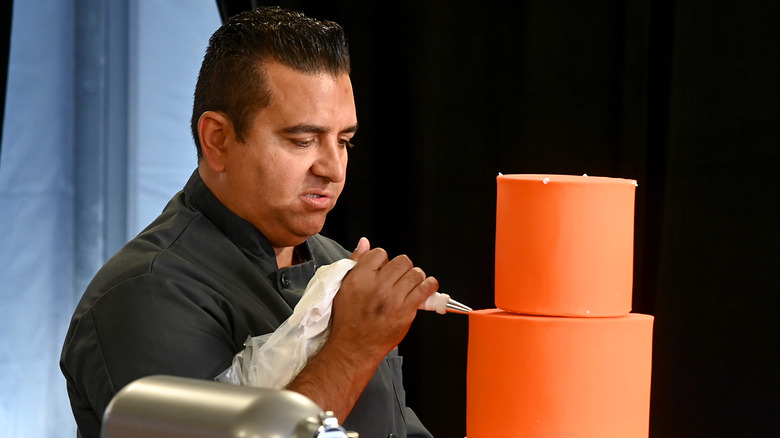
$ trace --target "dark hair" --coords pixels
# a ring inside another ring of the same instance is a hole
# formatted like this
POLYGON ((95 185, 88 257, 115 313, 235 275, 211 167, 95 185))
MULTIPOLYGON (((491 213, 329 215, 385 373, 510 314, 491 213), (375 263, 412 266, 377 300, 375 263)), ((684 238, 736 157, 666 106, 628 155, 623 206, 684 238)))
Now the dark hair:
POLYGON ((304 73, 326 72, 335 75, 350 73, 350 62, 347 41, 342 28, 335 22, 315 20, 301 13, 276 7, 262 7, 240 13, 227 20, 211 37, 200 70, 195 90, 191 126, 199 161, 202 155, 197 125, 200 117, 206 111, 220 111, 232 120, 238 140, 243 141, 253 118, 259 110, 270 103, 271 98, 262 69, 263 62, 273 60, 304 73))

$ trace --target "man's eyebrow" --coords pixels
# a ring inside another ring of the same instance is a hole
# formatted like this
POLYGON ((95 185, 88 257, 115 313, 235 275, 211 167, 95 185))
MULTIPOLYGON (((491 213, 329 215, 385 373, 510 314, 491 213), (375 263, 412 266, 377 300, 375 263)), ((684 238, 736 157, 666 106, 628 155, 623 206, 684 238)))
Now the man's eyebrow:
POLYGON ((358 125, 356 124, 349 127, 342 131, 342 133, 353 133, 357 132, 358 128, 358 125))
MULTIPOLYGON (((307 133, 320 134, 328 133, 330 130, 325 127, 317 125, 305 124, 301 124, 293 126, 282 129, 282 132, 286 134, 303 134, 307 133)), ((341 131, 341 133, 353 133, 357 131, 359 125, 355 124, 341 131)))

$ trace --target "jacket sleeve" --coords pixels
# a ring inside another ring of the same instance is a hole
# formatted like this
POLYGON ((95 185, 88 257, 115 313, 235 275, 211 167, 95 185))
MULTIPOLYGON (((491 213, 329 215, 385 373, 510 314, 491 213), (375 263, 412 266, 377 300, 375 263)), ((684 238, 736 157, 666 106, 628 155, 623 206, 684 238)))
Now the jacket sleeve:
POLYGON ((81 315, 63 350, 61 366, 66 377, 72 405, 81 434, 86 437, 98 436, 101 418, 109 402, 120 389, 138 378, 158 374, 207 379, 212 379, 229 366, 236 348, 228 328, 214 309, 192 298, 193 290, 179 290, 185 285, 157 280, 148 276, 142 276, 117 285, 97 300, 91 308, 81 315))

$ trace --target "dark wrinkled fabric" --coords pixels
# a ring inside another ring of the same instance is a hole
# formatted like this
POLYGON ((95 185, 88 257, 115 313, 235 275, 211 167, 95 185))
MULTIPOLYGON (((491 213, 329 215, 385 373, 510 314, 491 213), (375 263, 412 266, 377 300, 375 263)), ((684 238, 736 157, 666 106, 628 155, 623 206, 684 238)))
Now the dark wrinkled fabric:
MULTIPOLYGON (((248 336, 256 336, 271 332, 290 316, 308 282, 318 267, 349 256, 349 252, 331 240, 319 235, 312 236, 302 247, 308 262, 278 270, 272 246, 257 229, 222 205, 205 186, 196 171, 183 190, 175 196, 157 219, 106 263, 89 285, 75 311, 65 341, 60 361, 80 436, 99 437, 100 420, 107 405, 118 390, 140 377, 162 374, 211 380, 228 367, 248 336)), ((410 409, 406 408, 400 370, 400 358, 394 350, 381 364, 350 415, 343 423, 346 428, 359 432, 363 438, 398 436, 430 436, 410 409)))

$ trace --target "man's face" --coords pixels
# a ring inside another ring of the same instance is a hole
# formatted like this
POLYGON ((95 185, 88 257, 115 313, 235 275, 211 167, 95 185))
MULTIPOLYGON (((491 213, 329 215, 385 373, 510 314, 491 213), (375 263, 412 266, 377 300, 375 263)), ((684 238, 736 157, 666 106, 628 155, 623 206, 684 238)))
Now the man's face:
POLYGON ((333 76, 327 73, 307 74, 296 71, 279 63, 265 63, 265 71, 271 95, 270 105, 260 110, 251 125, 244 143, 236 142, 228 150, 225 171, 220 177, 227 179, 226 205, 237 214, 257 227, 270 241, 274 247, 279 248, 297 245, 322 229, 327 214, 335 205, 345 183, 347 160, 347 147, 357 128, 356 112, 351 82, 348 75, 333 76))

